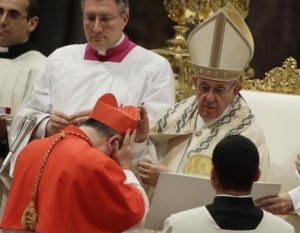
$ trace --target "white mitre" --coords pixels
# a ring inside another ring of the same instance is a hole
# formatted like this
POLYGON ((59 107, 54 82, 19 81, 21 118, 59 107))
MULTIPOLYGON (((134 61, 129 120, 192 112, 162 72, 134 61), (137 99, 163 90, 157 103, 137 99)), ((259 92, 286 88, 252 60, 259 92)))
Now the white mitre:
POLYGON ((230 5, 228 5, 218 11, 199 25, 190 33, 187 41, 193 69, 194 73, 198 76, 213 80, 227 81, 238 80, 251 60, 254 52, 254 42, 250 31, 242 16, 230 5))

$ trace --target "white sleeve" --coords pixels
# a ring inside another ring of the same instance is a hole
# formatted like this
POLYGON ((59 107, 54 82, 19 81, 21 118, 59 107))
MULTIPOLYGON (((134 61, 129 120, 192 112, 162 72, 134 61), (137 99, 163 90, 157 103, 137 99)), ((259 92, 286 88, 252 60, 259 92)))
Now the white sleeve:
POLYGON ((171 217, 169 217, 165 220, 164 225, 164 227, 162 231, 162 233, 172 233, 172 231, 173 227, 172 229, 171 217))
POLYGON ((44 119, 40 121, 39 125, 37 127, 36 131, 34 135, 34 138, 44 138, 46 134, 46 126, 50 118, 51 117, 48 117, 44 118, 44 119))
POLYGON ((140 143, 134 143, 134 147, 133 156, 132 165, 135 166, 137 165, 138 161, 147 159, 154 163, 158 163, 158 161, 155 147, 153 143, 151 142, 149 138, 146 139, 146 140, 140 143))
POLYGON ((126 176, 126 180, 125 183, 128 184, 129 184, 135 187, 139 190, 143 197, 145 205, 145 210, 144 215, 140 222, 126 231, 126 233, 133 233, 142 232, 146 216, 149 210, 149 202, 146 194, 143 188, 136 177, 133 173, 132 171, 125 169, 123 170, 126 176))
POLYGON ((162 113, 168 108, 172 106, 175 102, 175 81, 171 66, 167 60, 163 58, 162 63, 161 61, 155 69, 153 76, 150 80, 146 85, 146 89, 141 98, 144 105, 148 112, 150 124, 151 128, 157 119, 158 120, 162 113))
POLYGON ((288 192, 288 193, 290 196, 292 200, 293 204, 293 206, 298 215, 300 216, 300 178, 299 174, 297 170, 295 170, 296 175, 298 178, 299 182, 299 186, 295 188, 288 192))
POLYGON ((52 100, 50 80, 51 75, 49 75, 51 69, 51 65, 48 57, 46 66, 39 77, 35 80, 33 90, 30 98, 27 103, 24 104, 14 118, 8 135, 9 141, 9 145, 11 146, 17 136, 23 125, 24 120, 26 115, 30 114, 34 114, 37 118, 34 130, 30 131, 18 148, 12 156, 11 161, 10 172, 10 176, 13 176, 14 165, 17 157, 20 152, 27 144, 31 137, 32 132, 37 130, 37 125, 41 135, 44 135, 45 128, 46 124, 39 125, 42 120, 50 116, 52 112, 52 100))

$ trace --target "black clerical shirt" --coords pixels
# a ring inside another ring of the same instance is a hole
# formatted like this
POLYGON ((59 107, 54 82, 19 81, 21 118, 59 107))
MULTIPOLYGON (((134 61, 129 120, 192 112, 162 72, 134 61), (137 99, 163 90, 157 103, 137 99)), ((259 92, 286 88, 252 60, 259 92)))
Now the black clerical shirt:
POLYGON ((263 217, 263 212, 260 208, 256 207, 251 197, 240 198, 236 197, 226 196, 216 196, 213 203, 206 206, 207 209, 214 220, 221 229, 226 230, 252 230, 257 228, 261 221, 263 217))
POLYGON ((33 46, 29 40, 26 42, 21 44, 13 45, 8 47, 8 51, 6 52, 1 52, 0 50, 0 58, 13 59, 31 50, 35 50, 33 46))

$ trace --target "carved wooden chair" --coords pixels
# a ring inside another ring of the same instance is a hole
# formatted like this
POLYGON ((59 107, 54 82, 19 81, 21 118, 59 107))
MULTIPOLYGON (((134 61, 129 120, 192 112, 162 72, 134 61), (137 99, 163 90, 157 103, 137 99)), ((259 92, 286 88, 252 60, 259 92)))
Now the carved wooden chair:
MULTIPOLYGON (((263 130, 269 147, 271 163, 271 168, 270 181, 276 183, 282 184, 281 192, 286 192, 297 186, 299 183, 295 173, 295 166, 294 162, 298 153, 300 153, 300 71, 297 67, 297 62, 292 58, 287 58, 281 67, 275 68, 268 72, 263 80, 253 79, 246 79, 242 81, 243 91, 242 89, 241 94, 249 105, 257 119, 263 130)), ((295 214, 283 217, 294 225, 296 232, 300 232, 300 217, 295 214)))

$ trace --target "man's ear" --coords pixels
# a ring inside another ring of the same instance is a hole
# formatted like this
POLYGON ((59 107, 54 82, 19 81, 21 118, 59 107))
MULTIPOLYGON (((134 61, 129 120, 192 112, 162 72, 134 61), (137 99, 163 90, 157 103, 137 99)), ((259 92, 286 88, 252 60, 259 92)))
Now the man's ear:
POLYGON ((39 18, 36 16, 33 17, 28 20, 29 27, 28 28, 28 32, 31 33, 35 30, 39 22, 39 18))
POLYGON ((216 188, 216 175, 214 166, 212 165, 210 173, 210 180, 212 185, 215 190, 216 188))
POLYGON ((259 168, 258 170, 255 177, 254 181, 258 181, 260 177, 261 173, 261 171, 259 168))
POLYGON ((127 9, 123 14, 122 18, 123 20, 123 30, 125 28, 128 23, 129 19, 129 9, 127 9))
POLYGON ((240 83, 239 82, 235 85, 234 89, 234 93, 233 91, 234 95, 234 96, 238 95, 238 94, 240 91, 242 87, 240 83))
POLYGON ((119 140, 120 142, 121 136, 119 135, 114 135, 112 136, 108 139, 107 145, 108 149, 108 151, 111 153, 113 151, 114 147, 116 144, 117 142, 118 146, 118 150, 119 149, 121 145, 119 145, 119 140))

